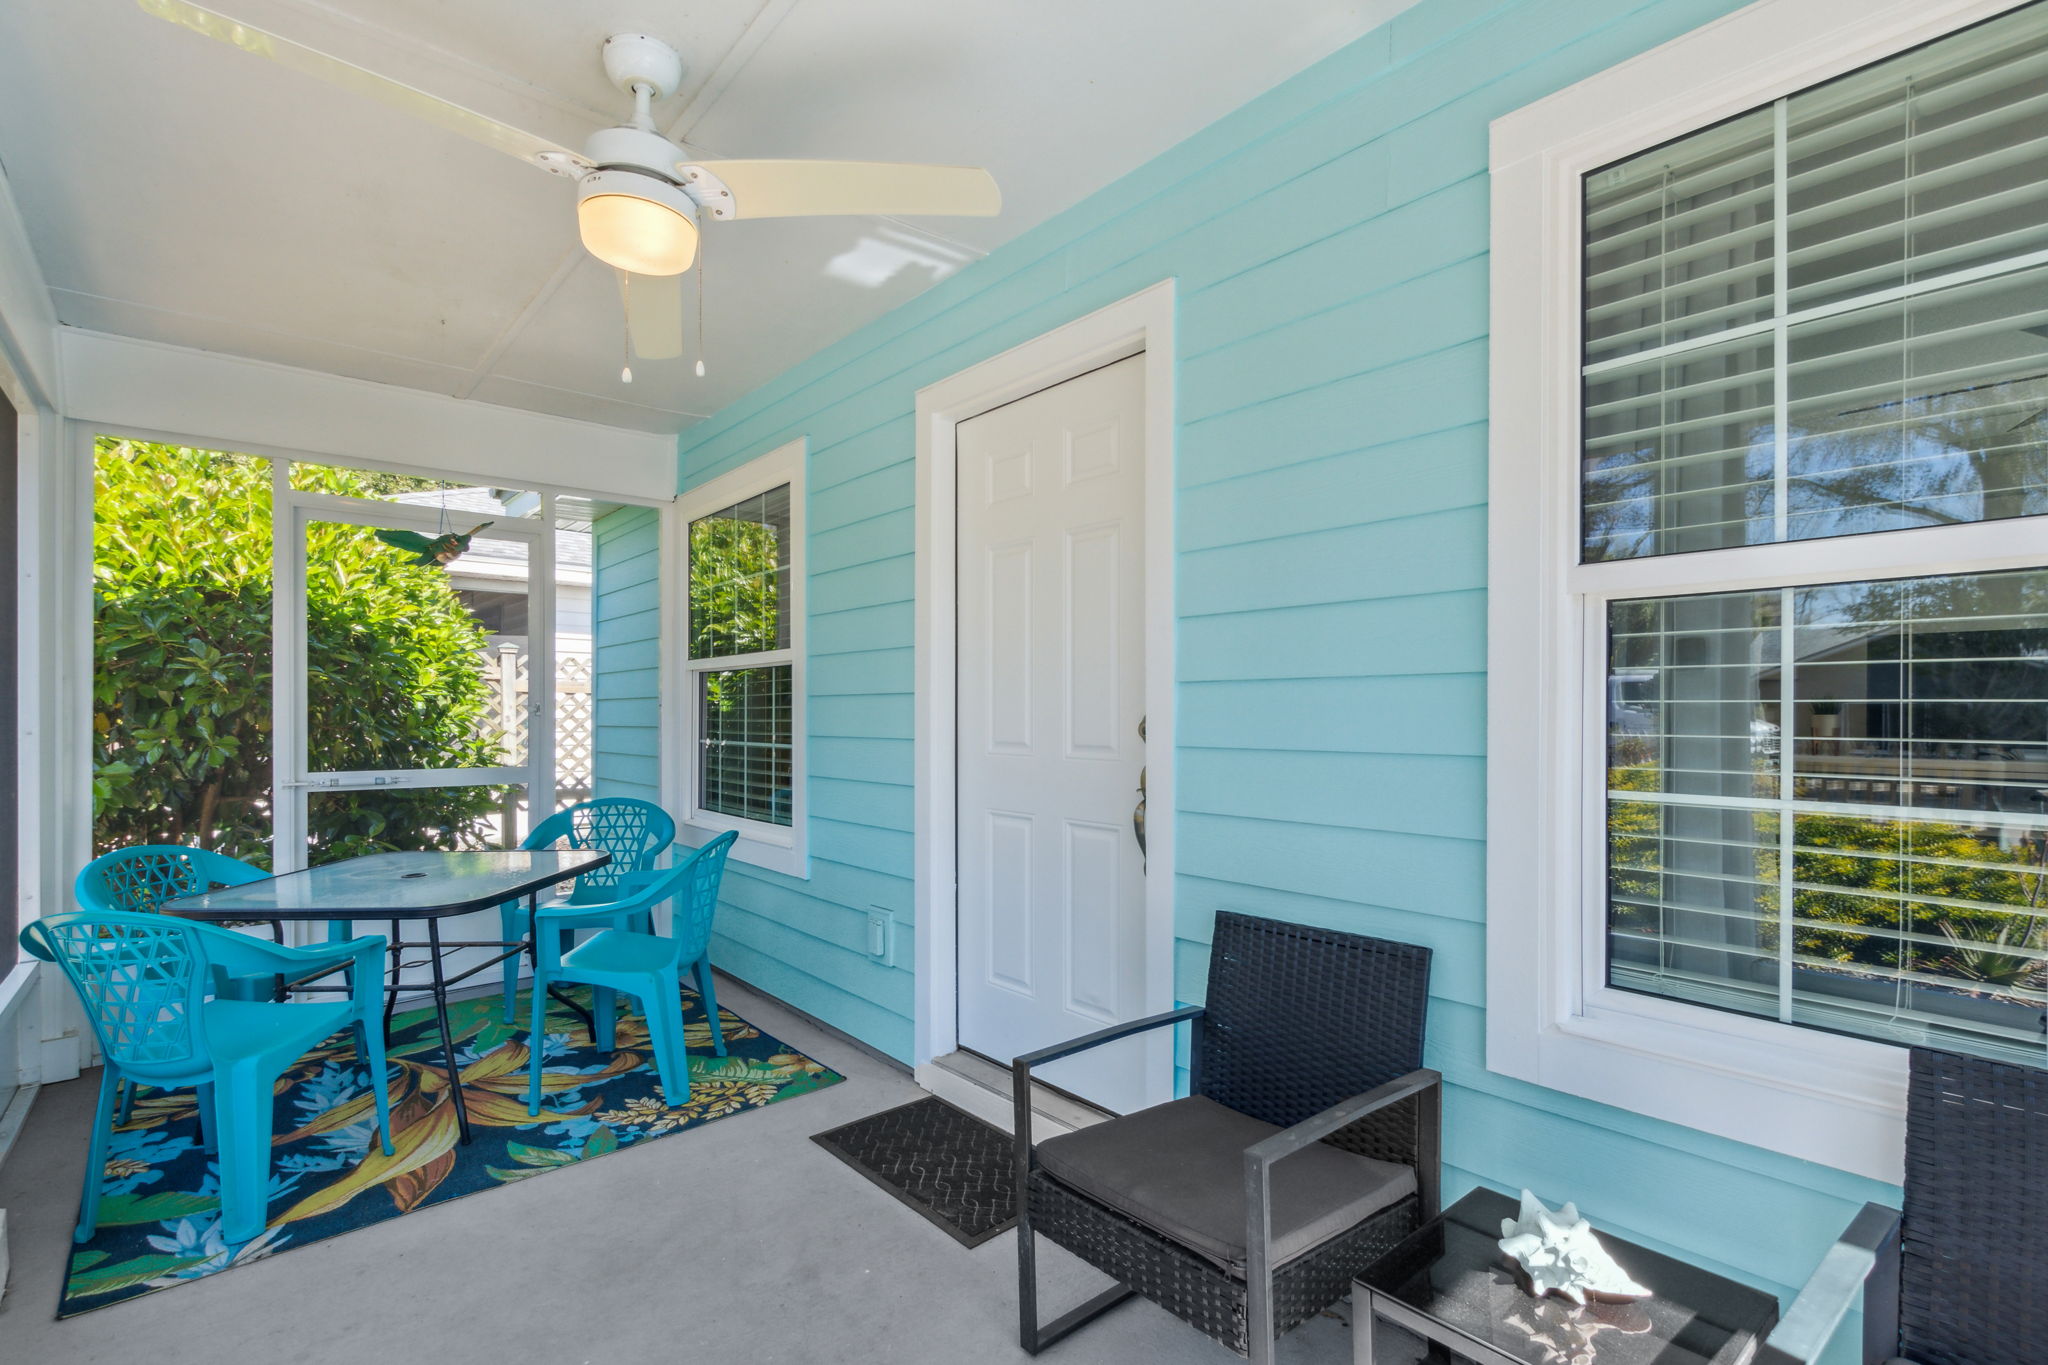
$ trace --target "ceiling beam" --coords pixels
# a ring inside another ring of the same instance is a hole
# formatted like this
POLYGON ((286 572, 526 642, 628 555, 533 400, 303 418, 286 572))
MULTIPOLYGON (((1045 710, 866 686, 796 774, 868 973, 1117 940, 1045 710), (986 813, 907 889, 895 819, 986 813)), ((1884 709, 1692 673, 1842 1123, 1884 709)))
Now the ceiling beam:
POLYGON ((725 153, 691 143, 688 135, 717 102, 794 9, 798 0, 764 0, 752 20, 717 62, 694 94, 669 122, 666 135, 670 140, 686 143, 700 151, 720 155, 725 153))

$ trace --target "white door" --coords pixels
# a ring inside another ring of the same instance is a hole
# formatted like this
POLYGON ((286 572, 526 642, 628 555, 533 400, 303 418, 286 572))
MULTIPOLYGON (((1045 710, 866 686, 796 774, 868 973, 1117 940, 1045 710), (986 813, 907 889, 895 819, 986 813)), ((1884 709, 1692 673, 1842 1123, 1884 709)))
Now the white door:
MULTIPOLYGON (((964 1047, 1000 1061, 1144 1013, 1144 863, 1132 820, 1144 763, 1144 456, 1142 355, 1109 365, 957 425, 958 676, 957 797, 959 1039, 964 1047)), ((1051 1065, 1042 1078, 1119 1112, 1142 1107, 1146 1044, 1133 1039, 1051 1065)))

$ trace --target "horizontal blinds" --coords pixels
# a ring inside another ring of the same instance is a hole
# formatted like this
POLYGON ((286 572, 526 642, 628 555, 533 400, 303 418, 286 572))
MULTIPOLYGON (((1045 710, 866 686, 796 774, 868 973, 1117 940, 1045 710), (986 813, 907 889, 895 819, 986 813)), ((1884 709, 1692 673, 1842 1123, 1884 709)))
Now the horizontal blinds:
POLYGON ((1585 346, 1588 363, 1690 339, 1769 318, 1773 309, 1774 111, 1765 109, 1589 178, 1586 193, 1585 346))
POLYGON ((1694 350, 1640 362, 1587 381, 1584 389, 1582 511, 1584 555, 1594 560, 1745 544, 1771 539, 1775 475, 1776 344, 1771 334, 1712 341, 1694 350))
POLYGON ((1611 368, 1586 386, 1584 515, 1589 555, 1599 558, 1755 543, 1771 539, 1779 505, 1775 417, 1779 383, 1786 385, 1784 517, 1786 538, 1797 539, 2038 514, 2048 510, 2048 462, 2042 432, 2048 416, 2048 265, 1790 326, 1786 332, 1787 364, 1776 365, 1772 337, 1725 339, 1672 355, 1611 368))
POLYGON ((781 664, 754 668, 699 672, 697 676, 701 751, 699 809, 785 827, 792 824, 792 666, 781 664))
POLYGON ((1905 284, 1929 273, 1923 257, 1940 257, 1939 271, 1950 272, 2048 245, 2048 128, 2041 105, 2048 94, 2048 28, 2038 12, 2023 11, 1797 95, 1787 101, 1789 305, 1794 312, 1887 284, 1905 284))
POLYGON ((2032 515, 2048 510, 2048 3, 2037 3, 1586 177, 1582 555, 1599 560, 2032 515))
POLYGON ((1608 918, 1610 979, 1618 986, 1866 1035, 2048 1060, 2048 569, 1615 602, 1608 618, 1608 918))

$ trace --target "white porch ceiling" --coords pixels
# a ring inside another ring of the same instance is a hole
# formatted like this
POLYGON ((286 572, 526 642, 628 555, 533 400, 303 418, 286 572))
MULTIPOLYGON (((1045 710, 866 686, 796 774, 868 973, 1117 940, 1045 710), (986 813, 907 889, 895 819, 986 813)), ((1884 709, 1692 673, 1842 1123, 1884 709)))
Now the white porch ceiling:
POLYGON ((620 307, 611 275, 577 246, 570 187, 500 153, 149 17, 130 0, 25 0, 0 6, 0 156, 62 323, 647 431, 676 432, 1075 202, 1415 2, 1408 0, 543 0, 207 0, 226 12, 573 146, 626 108, 600 71, 597 45, 612 31, 648 31, 678 46, 688 67, 683 90, 656 108, 657 123, 706 156, 818 156, 988 165, 1004 190, 1005 212, 990 220, 797 219, 714 225, 705 232, 708 376, 696 379, 688 360, 634 363, 635 383, 620 383, 620 307))

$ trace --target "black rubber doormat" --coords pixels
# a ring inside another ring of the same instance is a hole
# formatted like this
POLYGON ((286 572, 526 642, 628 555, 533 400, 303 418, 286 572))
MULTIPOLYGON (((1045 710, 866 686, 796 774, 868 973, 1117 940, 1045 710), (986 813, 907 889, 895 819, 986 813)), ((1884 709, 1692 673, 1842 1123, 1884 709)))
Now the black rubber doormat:
POLYGON ((1010 1135, 937 1098, 929 1096, 813 1136, 813 1140, 970 1249, 1015 1225, 1014 1148, 1010 1135))

